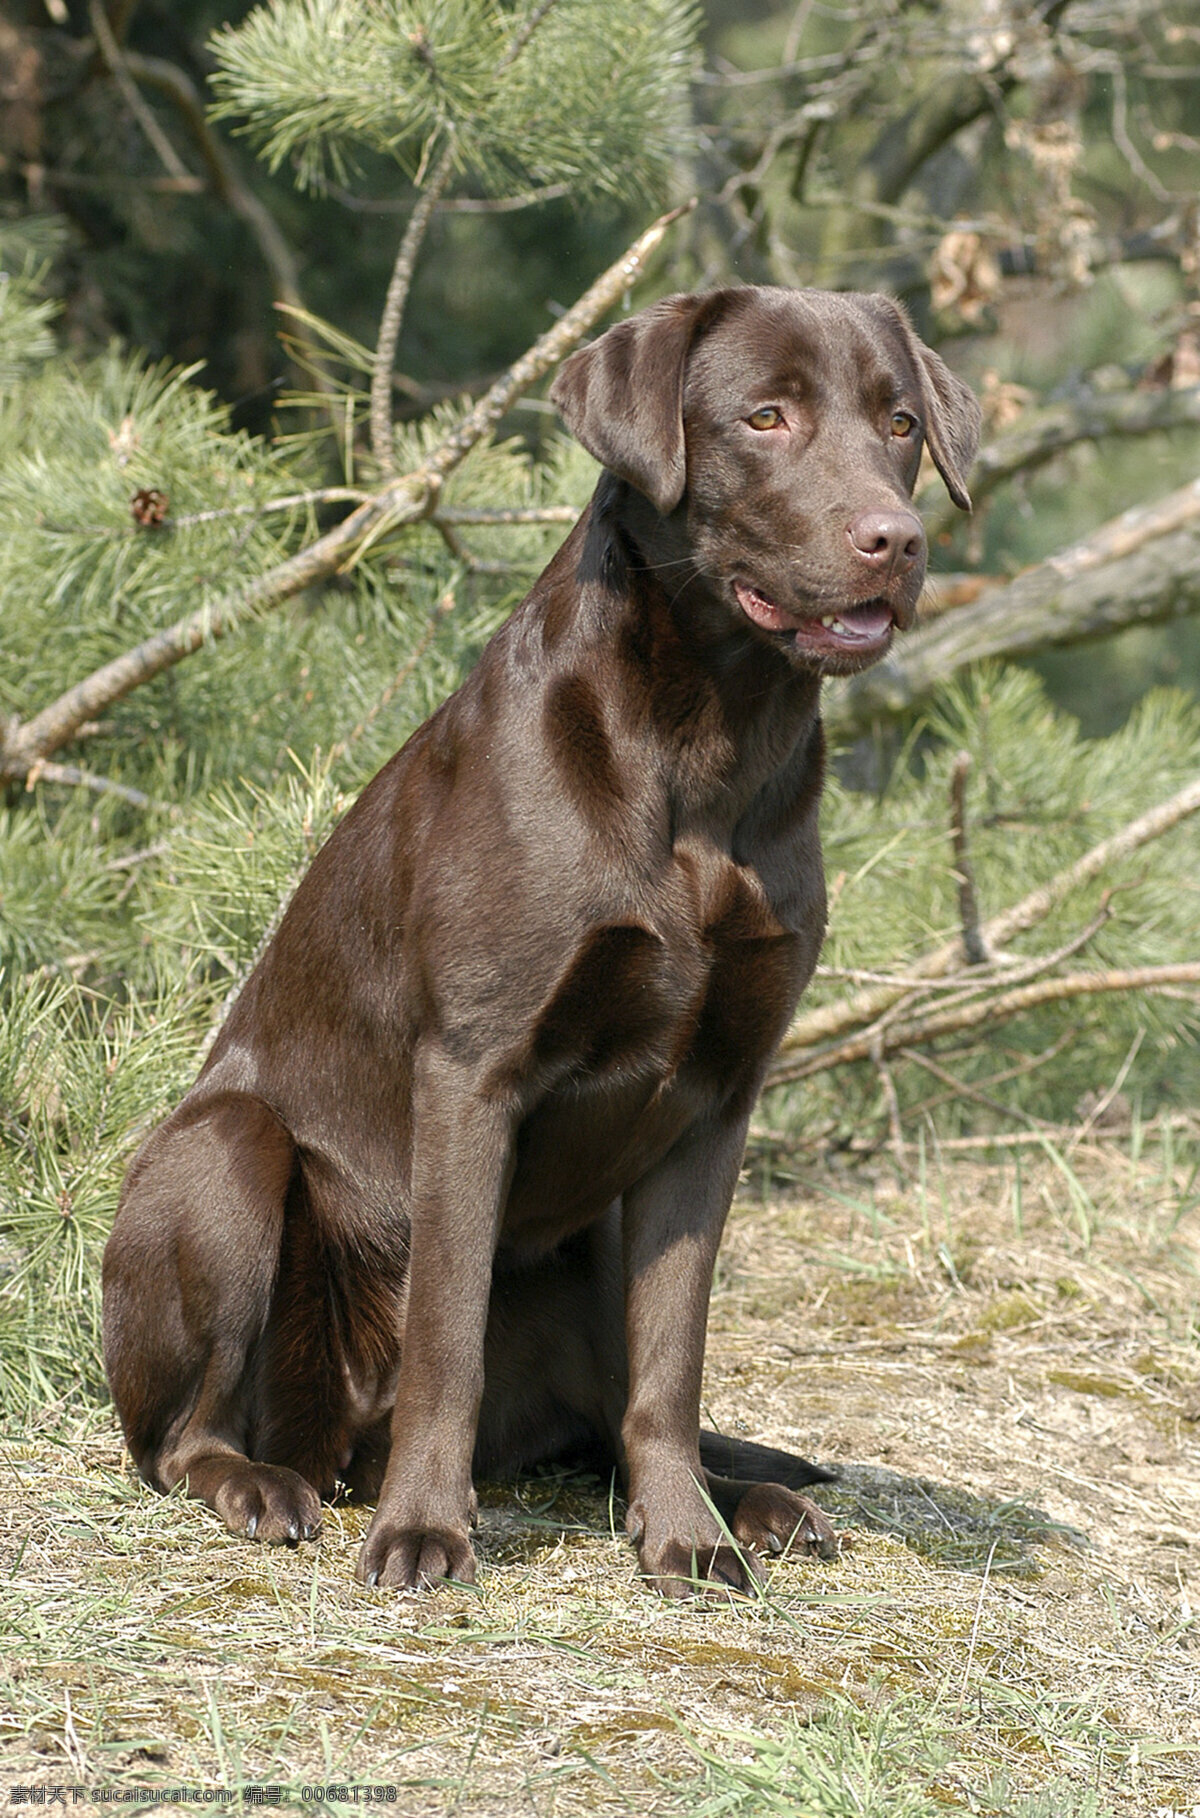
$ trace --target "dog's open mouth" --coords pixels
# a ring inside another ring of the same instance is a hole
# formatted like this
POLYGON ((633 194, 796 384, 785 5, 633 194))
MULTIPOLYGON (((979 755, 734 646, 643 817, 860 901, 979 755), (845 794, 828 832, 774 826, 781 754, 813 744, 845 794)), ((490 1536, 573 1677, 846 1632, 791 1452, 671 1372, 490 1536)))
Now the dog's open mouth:
POLYGON ((743 612, 753 623, 766 630, 794 635, 796 642, 814 653, 867 655, 883 649, 889 641, 895 622, 895 613, 889 602, 882 598, 875 598, 862 603, 842 605, 835 610, 812 616, 794 614, 778 606, 758 589, 747 582, 738 580, 733 583, 734 593, 743 612))

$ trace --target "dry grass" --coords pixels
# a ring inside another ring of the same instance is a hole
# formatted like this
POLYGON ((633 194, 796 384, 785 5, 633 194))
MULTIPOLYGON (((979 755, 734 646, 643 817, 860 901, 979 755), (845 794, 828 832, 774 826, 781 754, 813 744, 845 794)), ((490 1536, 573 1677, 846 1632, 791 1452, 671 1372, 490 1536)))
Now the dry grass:
POLYGON ((480 1591, 409 1600, 357 1590, 350 1574, 367 1511, 332 1510, 318 1546, 270 1551, 235 1539, 195 1505, 152 1497, 127 1476, 109 1414, 74 1415, 5 1447, 0 1506, 0 1618, 7 1633, 0 1766, 9 1784, 126 1787, 279 1784, 297 1804, 304 1784, 395 1785, 398 1813, 793 1813, 808 1818, 920 1818, 939 1812, 1159 1815, 1200 1812, 1195 1562, 1200 1540, 1199 1220, 1180 1170, 1168 1159, 1079 1151, 1021 1165, 926 1167, 900 1187, 848 1173, 838 1191, 799 1183, 782 1202, 743 1201, 730 1223, 712 1313, 707 1392, 712 1421, 849 1467, 826 1501, 854 1531, 854 1544, 835 1564, 783 1563, 760 1601, 667 1606, 640 1588, 606 1485, 556 1477, 483 1493, 480 1591))

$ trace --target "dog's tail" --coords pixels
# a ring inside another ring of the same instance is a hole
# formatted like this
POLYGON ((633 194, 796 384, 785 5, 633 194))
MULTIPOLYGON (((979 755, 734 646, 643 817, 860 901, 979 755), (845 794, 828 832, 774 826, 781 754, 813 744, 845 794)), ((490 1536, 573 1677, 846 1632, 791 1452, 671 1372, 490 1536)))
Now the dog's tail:
POLYGON ((806 1485, 836 1480, 836 1472, 822 1468, 796 1455, 751 1441, 701 1430, 699 1438, 701 1461, 705 1469, 715 1475, 743 1481, 778 1483, 793 1489, 806 1485))

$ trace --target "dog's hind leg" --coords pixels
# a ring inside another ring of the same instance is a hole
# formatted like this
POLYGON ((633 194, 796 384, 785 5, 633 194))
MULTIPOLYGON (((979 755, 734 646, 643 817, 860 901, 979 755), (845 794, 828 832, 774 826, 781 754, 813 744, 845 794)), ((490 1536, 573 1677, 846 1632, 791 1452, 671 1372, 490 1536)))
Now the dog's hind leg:
POLYGON ((187 1102, 149 1138, 131 1168, 104 1260, 104 1345, 109 1381, 131 1452, 143 1477, 164 1492, 186 1479, 189 1494, 214 1508, 231 1528, 265 1540, 290 1541, 315 1534, 321 1517, 317 1488, 295 1469, 251 1462, 246 1448, 256 1421, 256 1352, 270 1316, 282 1251, 285 1207, 299 1175, 292 1137, 267 1105, 247 1093, 225 1092, 187 1102))
POLYGON ((792 1455, 701 1431, 700 1446, 707 1495, 738 1543, 758 1554, 807 1553, 826 1559, 837 1557, 841 1542, 827 1515, 812 1500, 792 1487, 799 1482, 829 1481, 834 1476, 792 1455), (732 1447, 736 1466, 747 1473, 735 1478, 707 1469, 709 1458, 726 1456, 732 1447), (744 1443, 749 1454, 764 1453, 764 1459, 736 1456, 744 1443), (777 1460, 777 1469, 766 1461, 777 1460))

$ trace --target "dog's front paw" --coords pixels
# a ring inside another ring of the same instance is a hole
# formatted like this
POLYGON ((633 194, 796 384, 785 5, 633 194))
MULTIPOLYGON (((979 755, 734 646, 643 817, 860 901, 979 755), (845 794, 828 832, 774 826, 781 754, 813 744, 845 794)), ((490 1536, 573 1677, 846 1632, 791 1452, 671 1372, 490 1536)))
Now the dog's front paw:
POLYGON ((367 1586, 402 1590, 427 1589, 449 1581, 473 1585, 476 1575, 476 1562, 466 1526, 404 1525, 382 1516, 382 1511, 374 1520, 359 1555, 355 1574, 358 1581, 367 1586))
POLYGON ((761 1583, 763 1575, 762 1563, 750 1548, 722 1541, 700 1545, 674 1541, 655 1548, 639 1547, 639 1560, 644 1578, 658 1592, 672 1598, 721 1594, 752 1595, 761 1583))
POLYGON ((741 1545, 768 1554, 805 1553, 827 1559, 838 1557, 840 1537, 825 1513, 806 1497, 777 1484, 762 1483, 750 1486, 740 1500, 731 1524, 733 1534, 741 1545))
POLYGON ((751 1595, 762 1581, 763 1567, 753 1550, 730 1540, 705 1509, 698 1506, 675 1510, 675 1519, 646 1519, 646 1505, 637 1499, 629 1506, 626 1529, 636 1544, 643 1578, 659 1593, 674 1598, 717 1593, 751 1595))

